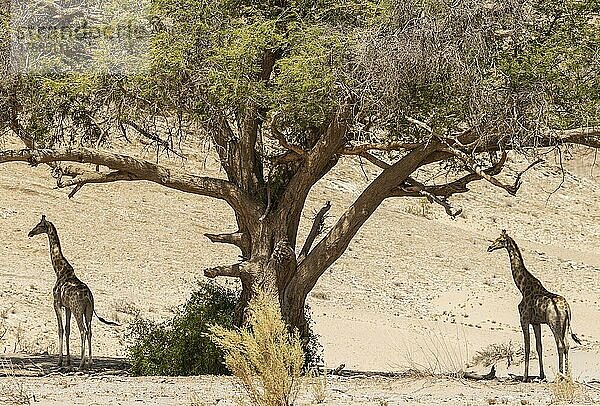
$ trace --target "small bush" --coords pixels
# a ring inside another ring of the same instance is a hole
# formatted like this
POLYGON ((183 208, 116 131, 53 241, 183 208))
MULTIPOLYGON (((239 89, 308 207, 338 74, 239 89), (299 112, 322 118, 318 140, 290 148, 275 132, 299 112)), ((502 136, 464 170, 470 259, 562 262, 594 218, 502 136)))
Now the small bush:
POLYGON ((302 341, 304 353, 304 369, 307 371, 313 368, 318 368, 323 362, 323 348, 319 340, 320 336, 314 332, 313 325, 314 327, 314 321, 312 317, 312 311, 309 305, 307 303, 304 308, 305 318, 307 324, 308 330, 307 332, 308 336, 302 338, 302 341))
MULTIPOLYGON (((472 359, 469 366, 481 365, 485 367, 489 367, 499 361, 506 360, 507 362, 507 366, 510 367, 511 365, 520 363, 524 356, 523 348, 516 345, 509 341, 508 343, 492 344, 483 349, 478 351, 472 359)), ((529 359, 534 359, 533 354, 531 354, 529 359)))
POLYGON ((575 393, 576 385, 573 380, 571 374, 565 375, 558 373, 555 378, 555 379, 550 385, 551 390, 552 394, 552 403, 562 403, 566 402, 571 403, 575 400, 575 393))
POLYGON ((327 384, 327 369, 320 370, 316 368, 312 368, 308 373, 308 377, 309 383, 313 397, 314 403, 321 404, 326 400, 327 384))
POLYGON ((409 206, 405 207, 405 211, 410 214, 423 217, 429 219, 433 218, 433 210, 432 208, 433 204, 429 202, 427 198, 421 198, 418 202, 414 204, 410 204, 409 206))
POLYGON ((235 305, 237 298, 234 292, 214 283, 200 282, 198 290, 193 292, 189 300, 178 309, 173 319, 163 322, 156 322, 138 317, 129 325, 128 337, 133 343, 128 349, 128 357, 132 365, 131 370, 132 375, 171 375, 227 374, 228 370, 224 364, 223 351, 214 344, 207 334, 210 326, 216 325, 231 329, 235 305))
POLYGON ((228 329, 221 326, 214 326, 211 330, 213 340, 225 351, 225 363, 235 376, 239 378, 252 403, 258 406, 288 406, 293 404, 301 383, 301 371, 304 361, 304 356, 300 339, 297 333, 290 334, 281 316, 278 302, 261 295, 251 301, 249 309, 249 327, 242 329, 228 329))

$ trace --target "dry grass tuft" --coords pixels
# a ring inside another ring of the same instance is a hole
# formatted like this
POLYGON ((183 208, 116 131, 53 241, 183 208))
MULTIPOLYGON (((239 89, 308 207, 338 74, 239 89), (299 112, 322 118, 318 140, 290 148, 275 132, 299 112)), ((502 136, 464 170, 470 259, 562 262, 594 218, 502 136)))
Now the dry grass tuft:
POLYGON ((429 202, 427 198, 422 198, 416 203, 412 203, 405 207, 405 211, 410 214, 417 216, 423 217, 429 219, 433 219, 433 204, 429 202))
POLYGON ((2 359, 1 362, 3 371, 7 371, 7 377, 0 387, 0 404, 24 405, 28 405, 32 403, 32 398, 35 403, 35 397, 24 383, 20 380, 16 378, 15 367, 10 360, 2 359))
POLYGON ((327 369, 320 371, 316 368, 310 370, 308 376, 308 380, 309 384, 313 397, 315 403, 320 404, 324 402, 326 398, 327 384, 327 369))
POLYGON ((550 383, 551 397, 551 402, 554 403, 572 403, 575 398, 576 385, 573 380, 571 374, 565 375, 558 373, 556 376, 554 381, 550 383))
POLYGON ((502 360, 506 360, 508 367, 515 363, 515 360, 523 359, 524 355, 523 349, 519 346, 515 345, 510 341, 508 343, 496 344, 491 344, 485 348, 476 352, 468 366, 481 365, 485 367, 488 367, 502 360))
POLYGON ((468 355, 468 345, 466 337, 463 330, 462 335, 458 330, 455 338, 442 332, 426 329, 421 336, 421 340, 409 347, 406 358, 411 376, 421 376, 419 377, 440 375, 460 378, 464 376, 464 369, 468 355))
POLYGON ((298 333, 290 334, 287 327, 281 317, 279 305, 276 301, 262 295, 252 300, 250 304, 249 328, 230 330, 215 325, 211 329, 212 339, 225 351, 225 363, 234 375, 240 380, 250 399, 252 404, 259 406, 287 406, 292 405, 300 389, 301 373, 304 357, 300 339, 298 333))

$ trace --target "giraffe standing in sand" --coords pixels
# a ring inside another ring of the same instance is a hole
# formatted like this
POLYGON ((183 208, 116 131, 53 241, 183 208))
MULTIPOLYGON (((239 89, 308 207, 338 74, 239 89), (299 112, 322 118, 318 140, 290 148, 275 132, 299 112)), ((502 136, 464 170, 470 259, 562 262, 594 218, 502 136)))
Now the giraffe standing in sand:
POLYGON ((43 214, 41 220, 29 233, 29 237, 44 233, 48 234, 51 260, 57 279, 53 289, 54 306, 58 324, 59 346, 59 354, 58 365, 63 367, 63 332, 66 343, 66 361, 65 366, 71 366, 69 343, 71 314, 73 314, 78 326, 81 337, 81 358, 79 369, 86 368, 85 349, 86 338, 89 356, 87 362, 87 367, 92 366, 92 352, 91 341, 92 337, 91 324, 94 313, 101 322, 112 325, 117 325, 117 323, 107 321, 97 315, 94 309, 94 301, 93 296, 88 286, 77 278, 73 268, 62 254, 59 238, 56 229, 52 223, 46 220, 43 214), (65 324, 63 329, 62 311, 63 307, 65 311, 65 324))
POLYGON ((569 305, 564 297, 550 292, 544 288, 541 282, 526 269, 518 246, 512 238, 508 236, 506 230, 502 230, 500 237, 488 247, 488 252, 503 248, 507 249, 509 255, 513 279, 522 296, 522 300, 518 306, 525 347, 525 367, 523 380, 527 381, 529 377, 530 334, 529 325, 533 326, 539 363, 539 378, 544 379, 541 333, 541 324, 548 324, 555 338, 558 353, 559 373, 566 374, 569 370, 569 363, 568 359, 569 343, 567 334, 568 332, 576 343, 581 344, 579 340, 571 331, 570 325, 571 313, 569 305))

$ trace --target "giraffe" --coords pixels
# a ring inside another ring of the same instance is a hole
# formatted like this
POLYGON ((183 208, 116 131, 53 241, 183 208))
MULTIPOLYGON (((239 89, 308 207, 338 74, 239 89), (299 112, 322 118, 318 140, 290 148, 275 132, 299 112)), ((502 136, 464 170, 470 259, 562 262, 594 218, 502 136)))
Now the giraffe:
POLYGON ((541 282, 526 269, 519 248, 513 239, 507 235, 506 230, 502 230, 500 237, 493 242, 488 248, 488 252, 503 248, 507 249, 509 255, 513 279, 522 296, 522 300, 519 305, 520 322, 524 338, 525 354, 525 367, 523 380, 528 382, 529 376, 530 337, 529 324, 533 326, 539 363, 539 376, 541 380, 545 379, 543 367, 541 332, 541 324, 548 324, 554 336, 558 352, 559 372, 565 375, 569 370, 569 362, 568 358, 569 344, 567 331, 576 343, 581 344, 576 335, 572 334, 570 326, 571 313, 569 305, 564 297, 550 292, 544 288, 541 282))
POLYGON ((58 365, 71 367, 71 360, 69 344, 71 313, 76 320, 81 337, 81 360, 78 368, 83 370, 86 366, 85 351, 86 338, 89 355, 87 365, 88 369, 92 364, 92 351, 91 342, 92 336, 91 325, 93 313, 101 322, 111 325, 117 325, 117 323, 105 320, 96 314, 94 307, 94 301, 92 293, 86 284, 79 280, 76 276, 73 268, 62 254, 59 238, 55 226, 42 215, 41 221, 28 233, 29 237, 44 233, 48 234, 51 261, 57 278, 53 289, 54 307, 58 323, 59 351, 58 365), (66 343, 66 361, 63 365, 63 332, 66 343), (62 311, 63 307, 65 312, 65 324, 63 329, 62 311))

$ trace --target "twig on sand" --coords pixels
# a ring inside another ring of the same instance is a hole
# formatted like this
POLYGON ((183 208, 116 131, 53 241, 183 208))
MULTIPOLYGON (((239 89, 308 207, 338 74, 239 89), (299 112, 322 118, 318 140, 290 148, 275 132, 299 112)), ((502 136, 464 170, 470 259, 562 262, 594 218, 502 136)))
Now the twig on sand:
POLYGON ((492 380, 496 378, 496 372, 495 365, 492 365, 490 372, 486 374, 480 374, 469 372, 465 372, 463 376, 465 378, 475 380, 492 380))

